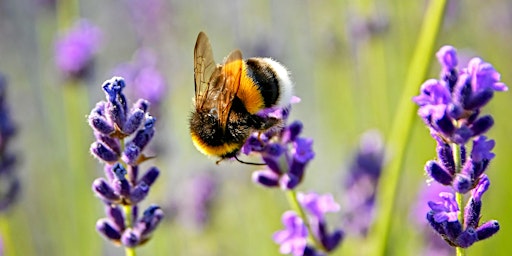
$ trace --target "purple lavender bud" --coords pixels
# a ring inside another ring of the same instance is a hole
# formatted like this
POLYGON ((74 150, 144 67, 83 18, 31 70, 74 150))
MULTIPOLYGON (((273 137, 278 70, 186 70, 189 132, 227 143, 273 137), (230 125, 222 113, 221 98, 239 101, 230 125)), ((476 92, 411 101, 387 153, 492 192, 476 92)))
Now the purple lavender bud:
POLYGON ((156 120, 153 116, 146 115, 146 119, 145 121, 144 128, 138 131, 135 136, 131 142, 141 149, 141 150, 145 148, 145 146, 149 143, 153 136, 155 131, 154 128, 154 124, 156 120))
POLYGON ((120 195, 126 198, 130 198, 130 185, 128 181, 125 177, 127 173, 126 169, 121 165, 121 164, 117 163, 113 166, 112 170, 115 176, 115 178, 113 182, 113 187, 115 192, 120 195))
POLYGON ((338 247, 338 246, 344 237, 345 235, 343 231, 341 230, 336 230, 330 235, 326 236, 321 239, 322 244, 327 251, 329 252, 333 250, 338 247))
POLYGON ((138 164, 139 157, 141 153, 141 149, 136 145, 132 142, 128 142, 126 146, 121 158, 126 164, 133 166, 138 164))
POLYGON ((452 243, 457 244, 456 240, 463 232, 463 228, 460 222, 458 221, 455 221, 451 222, 445 222, 445 226, 446 238, 448 238, 452 243))
POLYGON ((99 219, 96 224, 96 228, 98 232, 106 238, 106 239, 111 240, 117 243, 120 240, 121 236, 120 231, 115 228, 108 219, 99 219))
POLYGON ((500 228, 498 221, 494 220, 491 220, 481 225, 476 229, 476 233, 478 238, 478 241, 486 239, 492 236, 498 232, 500 228))
POLYGON ((430 79, 423 83, 420 90, 421 94, 418 96, 413 97, 413 101, 420 107, 430 105, 443 105, 447 104, 451 102, 451 94, 445 85, 444 82, 433 79, 430 79))
POLYGON ((268 170, 254 171, 252 175, 252 181, 255 183, 262 185, 266 187, 277 187, 279 184, 279 180, 280 176, 275 172, 267 169, 268 170))
POLYGON ((101 142, 96 141, 91 144, 90 150, 93 155, 97 158, 108 163, 116 162, 119 158, 119 156, 111 149, 101 142))
POLYGON ((437 154, 440 161, 445 170, 446 170, 452 175, 456 174, 455 173, 455 164, 453 158, 453 152, 450 145, 446 143, 437 143, 437 154))
POLYGON ((266 155, 262 155, 262 158, 264 162, 270 170, 279 175, 280 175, 284 172, 281 167, 279 157, 277 157, 266 155))
POLYGON ((456 49, 452 46, 448 45, 441 47, 439 51, 435 54, 440 64, 442 65, 443 69, 450 70, 457 68, 458 62, 456 49))
POLYGON ((489 165, 490 161, 491 160, 485 159, 481 160, 483 161, 478 162, 472 161, 473 168, 472 173, 473 180, 474 179, 476 179, 482 175, 485 171, 489 165))
POLYGON ((474 58, 469 61, 467 70, 465 70, 471 78, 472 85, 475 92, 479 92, 483 90, 490 89, 494 91, 506 91, 508 90, 507 86, 503 83, 499 82, 500 78, 500 74, 495 70, 491 64, 485 62, 479 58, 474 58))
POLYGON ((465 125, 462 125, 461 127, 457 129, 453 135, 451 140, 457 144, 462 145, 467 143, 471 138, 474 135, 471 129, 465 125))
POLYGON ((482 204, 481 201, 477 201, 473 198, 471 198, 468 202, 465 208, 464 217, 464 219, 466 227, 471 228, 477 228, 478 225, 480 220, 480 216, 482 204))
POLYGON ((487 89, 480 92, 474 94, 472 98, 469 101, 466 106, 466 109, 470 110, 479 109, 486 105, 492 98, 494 93, 495 92, 491 89, 487 89))
POLYGON ((97 141, 103 143, 106 147, 110 149, 118 155, 121 155, 121 147, 119 139, 106 135, 103 134, 96 131, 94 131, 95 139, 96 137, 97 141))
POLYGON ((155 205, 151 205, 151 206, 147 208, 144 212, 142 217, 136 225, 140 232, 143 238, 147 238, 156 228, 162 219, 163 219, 164 215, 163 211, 159 207, 155 205))
POLYGON ((145 116, 145 112, 143 110, 139 109, 135 109, 128 117, 126 122, 123 127, 122 130, 124 134, 131 134, 133 133, 139 128, 143 121, 145 116))
POLYGON ((102 87, 105 93, 108 100, 106 107, 106 114, 109 120, 113 120, 112 121, 119 129, 123 127, 125 123, 127 110, 126 99, 122 91, 124 89, 125 85, 124 79, 120 77, 114 77, 109 80, 105 81, 102 87))
POLYGON ((484 116, 478 119, 471 125, 471 129, 473 134, 473 136, 478 136, 486 132, 493 126, 494 122, 493 118, 489 115, 485 116, 484 116))
POLYGON ((282 222, 286 229, 275 232, 273 236, 273 240, 280 245, 280 254, 291 254, 294 256, 302 256, 305 250, 307 243, 307 239, 308 231, 301 218, 297 216, 295 212, 291 211, 286 211, 282 217, 282 222))
POLYGON ((94 109, 89 116, 88 118, 88 122, 90 126, 98 132, 102 134, 109 135, 113 133, 114 131, 114 127, 108 122, 104 116, 101 116, 94 112, 94 109))
POLYGON ((465 145, 460 145, 460 151, 461 165, 464 165, 466 162, 467 155, 466 153, 466 149, 465 145))
POLYGON ((267 139, 265 135, 258 136, 258 133, 253 133, 246 141, 244 145, 241 150, 245 155, 247 155, 252 152, 262 152, 265 148, 266 143, 268 142, 268 137, 267 139))
POLYGON ((319 195, 315 193, 298 193, 297 196, 299 203, 303 206, 305 210, 321 222, 324 220, 325 213, 332 212, 336 212, 340 210, 340 206, 335 202, 333 197, 331 194, 319 195))
POLYGON ((434 120, 435 124, 439 130, 439 131, 448 136, 449 136, 454 133, 454 132, 456 129, 453 123, 453 121, 446 112, 443 112, 443 114, 441 118, 440 119, 436 119, 434 120))
POLYGON ((282 190, 291 190, 298 186, 301 182, 304 171, 304 165, 302 164, 296 164, 302 166, 302 169, 297 168, 293 169, 296 172, 302 172, 297 175, 290 172, 283 175, 279 181, 279 184, 282 190))
POLYGON ((126 247, 132 248, 135 247, 139 244, 140 240, 140 234, 136 233, 133 229, 129 228, 123 232, 121 239, 122 244, 126 247))
POLYGON ((139 109, 143 111, 144 113, 148 112, 150 104, 147 100, 143 99, 138 99, 133 105, 132 109, 139 109))
POLYGON ((293 159, 305 164, 314 158, 315 154, 312 148, 313 140, 308 138, 297 138, 294 142, 292 147, 291 152, 293 159))
POLYGON ((453 181, 453 187, 456 192, 463 194, 467 193, 467 192, 473 188, 473 183, 470 176, 467 175, 463 173, 457 173, 453 181))
POLYGON ((426 218, 432 228, 439 234, 443 236, 447 235, 446 234, 445 228, 446 224, 445 222, 437 222, 434 217, 435 213, 434 211, 429 211, 426 216, 426 218))
POLYGON ((111 222, 110 223, 116 230, 120 231, 125 229, 125 221, 123 213, 119 206, 115 205, 107 205, 105 208, 107 217, 108 217, 111 222))
POLYGON ((459 247, 463 248, 467 248, 473 244, 478 240, 477 234, 473 228, 469 228, 464 231, 456 238, 455 242, 458 246, 459 247))
POLYGON ((452 118, 457 120, 460 119, 460 118, 464 112, 464 109, 460 106, 456 104, 450 103, 447 108, 447 114, 452 118))
POLYGON ((490 160, 494 158, 495 154, 491 152, 495 145, 495 141, 491 139, 489 140, 488 141, 486 136, 479 136, 479 137, 473 140, 473 147, 471 153, 471 159, 474 161, 478 162, 482 161, 486 159, 490 160))
POLYGON ((479 181, 474 190, 472 190, 472 197, 475 201, 480 202, 483 195, 488 189, 490 186, 490 182, 487 175, 484 174, 479 180, 479 181))
POLYGON ((437 202, 429 201, 428 204, 434 213, 434 220, 439 223, 444 222, 458 222, 458 214, 459 210, 456 200, 455 202, 454 194, 446 192, 442 192, 438 195, 444 200, 441 202, 437 202))
POLYGON ((158 177, 160 172, 159 171, 157 167, 151 167, 151 168, 147 170, 147 171, 141 178, 139 182, 143 182, 147 184, 148 186, 152 186, 152 185, 156 180, 158 177))
POLYGON ((290 142, 295 140, 301 132, 303 128, 303 126, 302 122, 298 121, 294 121, 294 122, 287 126, 284 131, 283 136, 283 142, 285 143, 290 142))
POLYGON ((150 187, 144 182, 139 182, 132 190, 130 196, 130 200, 131 204, 137 204, 140 202, 144 199, 145 199, 149 192, 150 187))
POLYGON ((444 168, 435 161, 431 160, 430 159, 425 166, 425 171, 435 180, 440 183, 444 185, 449 185, 451 184, 453 180, 453 176, 444 168))
POLYGON ((457 83, 456 87, 456 91, 454 97, 456 101, 460 104, 462 108, 467 109, 472 97, 473 93, 470 79, 467 75, 463 74, 459 77, 458 85, 457 83))
POLYGON ((118 202, 121 200, 120 199, 119 195, 115 193, 114 189, 102 178, 97 178, 93 183, 92 187, 97 196, 101 198, 103 200, 107 202, 118 202))

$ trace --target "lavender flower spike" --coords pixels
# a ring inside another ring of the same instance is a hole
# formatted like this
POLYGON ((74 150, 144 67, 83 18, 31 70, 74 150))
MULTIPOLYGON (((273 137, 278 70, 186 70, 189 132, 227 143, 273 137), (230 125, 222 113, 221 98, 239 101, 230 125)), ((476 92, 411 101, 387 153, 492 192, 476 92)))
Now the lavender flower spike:
POLYGON ((18 198, 21 185, 16 173, 16 156, 11 152, 10 145, 12 139, 16 133, 16 127, 11 117, 7 103, 7 80, 0 72, 0 189, 0 212, 8 210, 18 198))
POLYGON ((56 64, 59 70, 68 77, 77 78, 81 77, 87 74, 91 67, 94 56, 99 49, 102 35, 99 29, 86 20, 80 20, 65 34, 60 36, 55 43, 55 58, 56 64))
POLYGON ((431 209, 427 214, 427 219, 431 226, 450 246, 456 247, 459 254, 463 248, 467 248, 476 242, 487 238, 495 234, 499 229, 499 223, 494 220, 480 225, 482 202, 482 196, 489 188, 490 182, 485 172, 495 155, 491 150, 495 147, 495 141, 487 138, 485 134, 494 124, 494 118, 490 115, 480 116, 482 109, 492 98, 495 91, 508 91, 507 86, 500 81, 500 74, 488 63, 479 58, 474 58, 469 61, 468 66, 458 71, 457 67, 458 63, 455 47, 443 46, 436 55, 442 67, 440 80, 431 79, 423 84, 420 95, 412 98, 419 106, 418 114, 429 128, 432 136, 437 142, 437 160, 428 161, 425 167, 426 172, 432 179, 440 184, 451 187, 456 194, 444 192, 439 194, 444 201, 430 201, 428 204, 431 209), (462 212, 463 194, 472 194, 462 212), (466 151, 468 143, 472 143, 470 155, 466 151))
POLYGON ((147 242, 163 217, 163 212, 158 206, 153 205, 146 209, 142 216, 138 216, 138 204, 146 198, 152 186, 159 175, 159 170, 155 167, 151 167, 139 178, 139 164, 151 158, 143 154, 144 147, 149 144, 153 136, 156 119, 149 114, 149 102, 139 99, 129 110, 126 98, 123 92, 126 85, 122 77, 114 77, 101 85, 106 97, 106 101, 99 102, 91 112, 88 119, 97 140, 91 144, 91 153, 105 164, 105 172, 106 178, 99 178, 94 181, 92 187, 94 192, 105 204, 107 218, 100 219, 96 225, 97 231, 107 239, 130 250, 147 242), (120 151, 124 146, 124 152, 120 151))

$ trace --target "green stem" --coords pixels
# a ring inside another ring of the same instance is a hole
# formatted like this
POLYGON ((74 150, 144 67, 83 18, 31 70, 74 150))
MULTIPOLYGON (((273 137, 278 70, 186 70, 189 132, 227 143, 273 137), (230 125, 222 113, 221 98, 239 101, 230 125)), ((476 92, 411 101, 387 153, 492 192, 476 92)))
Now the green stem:
POLYGON ((434 0, 429 2, 416 47, 409 68, 405 82, 405 84, 392 126, 388 141, 388 145, 392 148, 394 157, 382 174, 377 193, 377 210, 379 214, 371 231, 370 236, 375 252, 371 255, 387 255, 387 248, 389 238, 396 205, 398 187, 407 146, 411 135, 412 125, 415 118, 415 108, 410 99, 417 93, 419 87, 426 77, 434 51, 434 47, 439 30, 443 19, 443 15, 446 2, 445 0, 434 0))
POLYGON ((6 216, 1 216, 0 219, 0 226, 1 234, 0 234, 4 247, 4 253, 7 255, 17 255, 16 248, 13 243, 12 238, 10 223, 6 216))
MULTIPOLYGON (((127 228, 131 228, 133 224, 132 215, 132 209, 133 209, 131 205, 123 205, 123 209, 125 217, 125 224, 127 228)), ((128 256, 136 256, 136 252, 134 247, 125 247, 125 255, 128 256)))
MULTIPOLYGON (((452 153, 455 166, 455 172, 458 173, 460 172, 462 167, 461 156, 461 148, 459 144, 453 143, 452 146, 452 153)), ((458 218, 458 219, 462 226, 464 226, 464 222, 463 209, 464 206, 463 201, 463 194, 457 192, 455 195, 456 197, 456 201, 459 209, 458 218)), ((460 247, 456 247, 456 255, 459 256, 463 256, 466 254, 465 253, 464 249, 460 247)))
POLYGON ((326 251, 321 242, 317 240, 313 234, 312 229, 310 225, 307 217, 302 207, 298 201, 297 196, 295 190, 288 190, 286 194, 287 194, 287 198, 289 203, 291 207, 295 212, 299 214, 299 216, 303 221, 308 231, 308 239, 313 243, 314 247, 324 252, 326 251))

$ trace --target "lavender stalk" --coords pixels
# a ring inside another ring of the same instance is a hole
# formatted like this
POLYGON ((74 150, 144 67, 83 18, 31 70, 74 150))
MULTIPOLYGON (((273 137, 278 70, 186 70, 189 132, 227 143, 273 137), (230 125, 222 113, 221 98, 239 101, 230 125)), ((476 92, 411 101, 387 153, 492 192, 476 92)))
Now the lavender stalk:
POLYGON ((163 211, 157 205, 151 205, 140 216, 139 211, 139 205, 147 196, 151 187, 159 175, 159 170, 155 167, 151 167, 140 176, 139 164, 152 158, 144 155, 143 150, 150 143, 155 131, 154 127, 156 119, 149 114, 149 102, 140 98, 130 109, 123 91, 125 84, 124 79, 120 77, 113 77, 102 85, 107 100, 99 102, 88 117, 89 125, 93 128, 96 141, 91 144, 91 153, 105 165, 104 169, 106 178, 99 178, 94 181, 92 187, 97 196, 104 202, 107 218, 99 219, 96 225, 98 232, 113 243, 124 247, 126 255, 135 255, 135 248, 147 242, 163 217, 163 211))
POLYGON ((498 222, 493 220, 480 224, 480 215, 482 204, 481 199, 484 193, 489 189, 490 183, 488 176, 484 173, 495 156, 491 151, 495 144, 494 140, 487 139, 485 133, 493 126, 494 121, 491 115, 481 116, 482 109, 492 98, 495 91, 508 91, 507 86, 500 82, 500 74, 488 63, 479 58, 474 58, 469 61, 468 66, 459 70, 456 49, 451 46, 443 46, 437 53, 437 57, 442 67, 440 80, 432 79, 426 81, 421 88, 421 94, 412 99, 420 106, 418 113, 429 129, 430 133, 437 143, 438 160, 431 160, 426 163, 425 170, 433 180, 441 184, 452 188, 452 192, 444 192, 439 194, 441 202, 429 201, 431 211, 427 213, 427 219, 433 229, 450 245, 456 248, 457 255, 465 255, 465 250, 476 242, 488 238, 498 232, 499 228, 498 222), (469 199, 465 204, 464 199, 465 194, 471 194, 469 199), (466 148, 471 148, 470 153, 466 148))

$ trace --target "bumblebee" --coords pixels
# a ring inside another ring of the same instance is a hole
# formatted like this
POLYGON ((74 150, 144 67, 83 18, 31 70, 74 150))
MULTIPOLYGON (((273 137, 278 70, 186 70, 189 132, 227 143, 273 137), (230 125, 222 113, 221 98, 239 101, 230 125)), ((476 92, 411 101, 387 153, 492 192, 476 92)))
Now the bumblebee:
POLYGON ((264 109, 276 107, 286 108, 290 103, 293 85, 288 70, 278 62, 270 58, 251 58, 243 60, 241 50, 234 50, 226 57, 223 64, 216 64, 208 37, 204 32, 199 32, 194 50, 194 79, 195 87, 194 110, 190 118, 190 132, 193 143, 198 150, 208 156, 220 157, 220 161, 224 159, 236 157, 241 148, 252 132, 262 132, 281 125, 282 120, 257 114, 264 109))

